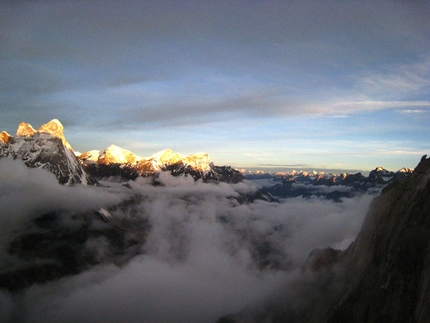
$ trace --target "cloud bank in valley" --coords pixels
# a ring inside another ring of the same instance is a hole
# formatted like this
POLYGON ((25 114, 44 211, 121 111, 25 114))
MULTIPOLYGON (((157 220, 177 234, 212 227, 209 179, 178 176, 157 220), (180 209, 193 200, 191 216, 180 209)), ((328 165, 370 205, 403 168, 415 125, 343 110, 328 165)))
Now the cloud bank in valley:
POLYGON ((35 285, 19 293, 10 293, 4 290, 0 294, 0 315, 3 322, 80 322, 84 321, 129 322, 215 322, 218 317, 260 302, 296 279, 298 270, 312 249, 318 247, 346 248, 358 232, 371 198, 367 196, 346 200, 342 205, 319 199, 291 199, 282 204, 259 201, 240 205, 234 197, 257 189, 251 182, 236 184, 207 184, 184 177, 174 177, 164 172, 160 178, 161 186, 153 186, 143 178, 129 183, 130 189, 112 181, 103 182, 108 187, 60 186, 52 175, 42 170, 26 168, 21 162, 2 159, 0 163, 0 177, 2 184, 0 195, 2 224, 2 238, 2 253, 6 252, 8 241, 31 228, 31 219, 53 209, 63 211, 65 227, 74 225, 70 214, 78 214, 106 206, 114 220, 147 220, 151 228, 139 254, 120 267, 109 262, 110 242, 101 236, 86 242, 86 247, 99 252, 101 263, 82 273, 42 285, 35 285), (126 198, 136 202, 117 208, 110 208, 126 198), (14 235, 3 235, 13 223, 14 235))
POLYGON ((34 169, 28 167, 20 160, 15 160, 8 158, 0 158, 0 184, 1 230, 1 237, 8 237, 16 231, 18 231, 30 221, 43 214, 54 211, 83 212, 90 210, 96 210, 103 206, 111 206, 120 202, 125 195, 118 191, 101 190, 94 186, 78 186, 70 187, 59 185, 55 175, 45 170, 36 168, 34 169))

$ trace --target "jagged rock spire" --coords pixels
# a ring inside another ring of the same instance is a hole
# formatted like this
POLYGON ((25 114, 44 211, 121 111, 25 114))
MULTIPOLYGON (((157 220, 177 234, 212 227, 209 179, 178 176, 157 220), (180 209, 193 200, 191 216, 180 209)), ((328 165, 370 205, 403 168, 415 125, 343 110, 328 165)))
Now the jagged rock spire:
POLYGON ((42 133, 48 133, 56 137, 61 139, 63 143, 68 149, 73 151, 72 147, 70 145, 66 140, 63 133, 64 129, 63 125, 61 123, 58 119, 54 119, 49 122, 45 124, 42 125, 37 131, 37 132, 42 133))
POLYGON ((48 133, 56 137, 60 138, 64 138, 64 136, 63 132, 64 128, 60 121, 58 119, 54 119, 49 122, 40 126, 40 128, 36 131, 41 132, 48 133))
POLYGON ((30 136, 36 133, 37 132, 30 124, 25 122, 21 122, 18 126, 16 133, 17 136, 30 136))
POLYGON ((31 136, 37 133, 47 133, 51 135, 61 139, 65 147, 72 151, 74 150, 72 148, 65 138, 63 133, 64 129, 63 125, 61 123, 58 119, 54 119, 49 122, 40 126, 37 132, 30 124, 25 122, 21 122, 18 127, 16 134, 16 136, 27 136, 25 137, 31 136))

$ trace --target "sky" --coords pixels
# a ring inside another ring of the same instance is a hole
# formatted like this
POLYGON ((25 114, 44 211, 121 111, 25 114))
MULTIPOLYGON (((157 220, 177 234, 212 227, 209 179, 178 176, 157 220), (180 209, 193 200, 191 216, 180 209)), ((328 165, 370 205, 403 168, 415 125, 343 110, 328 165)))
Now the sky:
POLYGON ((403 167, 415 167, 421 156, 430 152, 430 19, 430 1, 252 1, 55 1, 1 1, 0 9, 0 129, 14 134, 19 123, 25 120, 36 128, 56 117, 65 126, 65 136, 74 149, 82 152, 94 149, 106 149, 111 143, 145 157, 167 148, 186 155, 206 151, 216 165, 231 165, 238 168, 371 170, 380 165, 394 171, 403 167))

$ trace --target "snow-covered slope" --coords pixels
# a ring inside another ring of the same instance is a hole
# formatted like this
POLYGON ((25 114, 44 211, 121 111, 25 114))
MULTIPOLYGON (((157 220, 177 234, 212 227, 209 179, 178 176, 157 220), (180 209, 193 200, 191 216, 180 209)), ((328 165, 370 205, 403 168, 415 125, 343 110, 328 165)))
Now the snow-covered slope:
POLYGON ((182 164, 186 167, 190 167, 195 170, 203 173, 208 172, 212 169, 213 163, 206 152, 186 156, 178 153, 174 153, 171 149, 166 149, 155 154, 148 158, 155 170, 162 170, 167 167, 171 165, 178 164, 182 164))
POLYGON ((125 164, 129 163, 130 164, 134 163, 142 158, 125 149, 123 149, 115 145, 111 145, 99 155, 97 161, 99 164, 103 164, 107 165, 112 164, 125 164))

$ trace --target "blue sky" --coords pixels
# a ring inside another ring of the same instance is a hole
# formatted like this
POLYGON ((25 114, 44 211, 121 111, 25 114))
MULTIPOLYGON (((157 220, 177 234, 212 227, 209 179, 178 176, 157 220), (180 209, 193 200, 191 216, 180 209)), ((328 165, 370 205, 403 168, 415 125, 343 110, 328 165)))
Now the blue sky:
POLYGON ((430 40, 430 1, 126 1, 36 1, 1 1, 0 9, 0 129, 14 134, 19 121, 27 121, 37 128, 55 117, 63 123, 67 139, 75 150, 104 149, 113 143, 144 157, 167 148, 185 154, 207 151, 215 164, 251 168, 270 168, 371 170, 380 164, 391 170, 415 166, 422 155, 430 152, 430 40))

